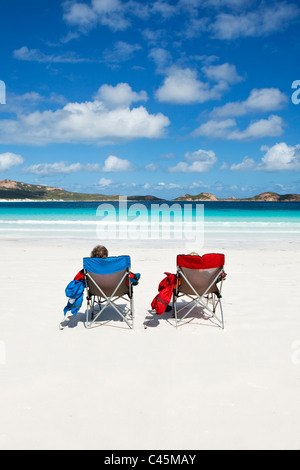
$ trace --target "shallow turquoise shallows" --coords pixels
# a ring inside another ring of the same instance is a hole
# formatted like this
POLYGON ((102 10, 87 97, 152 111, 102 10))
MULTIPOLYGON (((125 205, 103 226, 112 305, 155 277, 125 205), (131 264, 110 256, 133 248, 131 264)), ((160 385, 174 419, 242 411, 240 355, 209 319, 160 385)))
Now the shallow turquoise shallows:
POLYGON ((214 202, 188 202, 155 201, 151 202, 123 202, 120 206, 119 202, 0 202, 0 237, 9 233, 14 233, 30 231, 40 235, 61 232, 70 232, 74 235, 93 233, 97 227, 114 223, 129 225, 138 220, 140 226, 159 221, 160 223, 185 224, 194 221, 198 213, 203 215, 205 232, 242 232, 255 231, 266 232, 270 231, 300 233, 300 202, 214 202))

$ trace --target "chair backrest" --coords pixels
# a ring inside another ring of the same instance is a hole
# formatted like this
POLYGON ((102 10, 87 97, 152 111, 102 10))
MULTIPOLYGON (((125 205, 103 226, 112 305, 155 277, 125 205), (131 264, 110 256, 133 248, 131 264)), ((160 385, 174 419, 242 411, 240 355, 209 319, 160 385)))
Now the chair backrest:
POLYGON ((225 256, 222 254, 207 254, 202 256, 186 255, 177 255, 177 269, 180 281, 178 288, 178 291, 185 294, 195 295, 195 290, 200 296, 206 293, 217 293, 218 289, 215 282, 225 263, 225 256))
POLYGON ((83 258, 83 267, 87 275, 86 277, 89 294, 98 296, 99 297, 104 297, 103 293, 109 298, 113 293, 115 297, 127 294, 130 294, 130 285, 127 286, 125 274, 129 272, 131 263, 129 256, 117 256, 119 257, 99 258, 83 258), (119 283, 121 284, 115 292, 115 290, 119 283))

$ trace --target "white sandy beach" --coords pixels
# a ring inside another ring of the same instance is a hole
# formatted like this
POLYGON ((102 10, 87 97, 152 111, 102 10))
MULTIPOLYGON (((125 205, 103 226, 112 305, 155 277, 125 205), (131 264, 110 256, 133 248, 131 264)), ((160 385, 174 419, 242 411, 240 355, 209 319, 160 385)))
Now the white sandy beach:
POLYGON ((132 270, 143 275, 135 291, 136 322, 134 331, 122 327, 120 321, 88 331, 84 326, 85 301, 73 325, 63 331, 58 328, 67 301, 64 291, 67 284, 81 268, 82 257, 87 256, 96 241, 48 240, 7 238, 1 240, 1 283, 0 342, 1 346, 0 367, 1 386, 0 413, 1 418, 0 449, 170 449, 300 449, 300 352, 299 279, 300 245, 297 239, 259 243, 223 243, 218 241, 207 243, 203 252, 223 252, 226 257, 226 271, 228 275, 223 287, 224 331, 207 321, 198 319, 177 329, 160 316, 146 331, 142 324, 165 271, 175 272, 176 255, 182 251, 175 246, 159 248, 143 246, 107 244, 111 255, 131 254, 132 270))

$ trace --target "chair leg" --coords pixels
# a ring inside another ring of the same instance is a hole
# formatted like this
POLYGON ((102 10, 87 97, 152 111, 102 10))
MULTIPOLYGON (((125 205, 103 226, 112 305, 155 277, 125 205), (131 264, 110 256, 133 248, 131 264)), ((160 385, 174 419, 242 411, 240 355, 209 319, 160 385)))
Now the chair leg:
POLYGON ((224 321, 223 311, 221 299, 219 299, 221 314, 222 325, 222 329, 223 329, 225 328, 224 321))
POLYGON ((130 299, 130 305, 132 320, 132 329, 134 329, 134 305, 133 294, 130 299))
POLYGON ((89 312, 91 312, 91 316, 92 315, 90 303, 90 299, 88 297, 87 299, 86 316, 86 320, 85 324, 86 328, 89 328, 89 312))
POLYGON ((91 314, 91 320, 95 319, 94 318, 94 309, 95 297, 93 297, 92 305, 91 314))
POLYGON ((212 311, 212 315, 218 322, 222 329, 224 329, 224 320, 222 304, 221 300, 221 296, 219 296, 214 293, 212 295, 212 306, 213 310, 212 311), (216 313, 218 305, 219 305, 220 309, 220 318, 216 313))
POLYGON ((176 329, 178 326, 177 309, 177 298, 175 292, 173 292, 172 307, 173 305, 173 316, 175 319, 176 329))

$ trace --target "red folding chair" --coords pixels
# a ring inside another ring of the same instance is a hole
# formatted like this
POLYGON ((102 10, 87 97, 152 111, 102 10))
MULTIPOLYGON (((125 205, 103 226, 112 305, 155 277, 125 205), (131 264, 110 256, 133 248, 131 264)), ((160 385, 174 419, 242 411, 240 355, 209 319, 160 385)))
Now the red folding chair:
POLYGON ((173 293, 173 307, 176 327, 189 315, 196 306, 202 307, 204 313, 208 313, 210 318, 214 318, 222 329, 224 329, 224 322, 221 296, 222 287, 226 274, 224 270, 225 258, 224 254, 206 254, 202 256, 188 255, 177 255, 177 277, 176 288, 173 293), (188 297, 190 300, 184 304, 181 308, 177 309, 177 300, 183 296, 188 297), (188 308, 188 309, 179 319, 177 314, 188 308))

